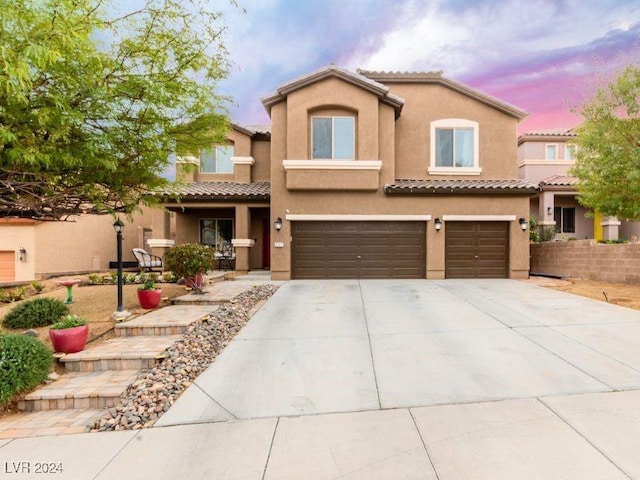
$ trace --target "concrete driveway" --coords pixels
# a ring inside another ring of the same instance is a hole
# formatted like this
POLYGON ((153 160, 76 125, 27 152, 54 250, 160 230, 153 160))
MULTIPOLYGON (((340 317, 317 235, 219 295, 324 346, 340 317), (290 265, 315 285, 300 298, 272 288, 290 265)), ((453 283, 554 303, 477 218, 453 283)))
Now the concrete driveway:
POLYGON ((640 388, 640 312, 515 281, 502 280, 464 281, 291 281, 282 286, 205 373, 196 380, 196 387, 162 420, 164 424, 373 410, 549 396, 640 388), (180 403, 185 403, 183 416, 180 403))
POLYGON ((65 462, 65 478, 129 479, 202 478, 255 480, 404 479, 509 479, 640 479, 640 312, 515 281, 504 280, 460 281, 356 281, 288 282, 267 302, 210 367, 191 385, 153 430, 15 440, 0 446, 0 458, 32 462, 45 460, 65 462))

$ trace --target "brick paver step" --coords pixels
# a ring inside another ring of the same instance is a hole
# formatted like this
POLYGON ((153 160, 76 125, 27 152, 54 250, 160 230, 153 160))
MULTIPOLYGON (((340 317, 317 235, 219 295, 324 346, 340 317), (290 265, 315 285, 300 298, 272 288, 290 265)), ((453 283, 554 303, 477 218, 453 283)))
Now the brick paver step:
POLYGON ((189 294, 174 298, 170 301, 174 305, 216 305, 228 302, 236 296, 251 287, 251 282, 241 282, 229 281, 206 287, 203 294, 189 294))
POLYGON ((86 432, 86 426, 91 424, 98 418, 104 414, 104 410, 92 409, 72 410, 59 410, 43 411, 13 415, 0 421, 0 439, 22 438, 28 437, 54 435, 75 434, 86 432))
POLYGON ((163 352, 175 342, 180 339, 182 335, 171 335, 169 336, 147 336, 119 337, 106 341, 101 344, 78 353, 64 355, 60 360, 68 371, 83 372, 89 372, 111 370, 133 370, 150 368, 163 358, 163 352))
POLYGON ((18 409, 29 412, 38 411, 74 409, 91 409, 110 408, 116 404, 120 396, 137 378, 140 372, 139 370, 113 370, 93 372, 72 372, 62 375, 59 379, 26 395, 24 399, 18 402, 18 409))
POLYGON ((172 305, 145 314, 132 320, 115 325, 115 335, 119 337, 142 336, 177 335, 184 333, 191 324, 201 319, 218 308, 220 308, 216 305, 172 305))

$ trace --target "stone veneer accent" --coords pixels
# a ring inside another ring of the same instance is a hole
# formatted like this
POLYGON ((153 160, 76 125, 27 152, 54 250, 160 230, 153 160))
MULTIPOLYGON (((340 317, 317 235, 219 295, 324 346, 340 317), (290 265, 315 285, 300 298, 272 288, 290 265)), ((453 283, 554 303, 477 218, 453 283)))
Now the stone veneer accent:
POLYGON ((530 245, 531 264, 530 271, 534 273, 556 275, 608 282, 628 284, 636 284, 640 282, 640 244, 600 244, 593 240, 579 240, 575 241, 548 242, 530 245))

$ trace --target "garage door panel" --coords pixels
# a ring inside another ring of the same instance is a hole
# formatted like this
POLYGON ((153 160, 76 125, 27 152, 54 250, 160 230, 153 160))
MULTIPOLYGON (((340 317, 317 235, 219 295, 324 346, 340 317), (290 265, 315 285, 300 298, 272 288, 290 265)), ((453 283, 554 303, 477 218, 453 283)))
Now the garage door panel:
POLYGON ((508 278, 509 244, 508 240, 509 222, 447 222, 445 232, 445 278, 508 278))
POLYGON ((292 226, 293 235, 292 270, 292 278, 424 278, 426 269, 425 222, 294 222, 292 226))

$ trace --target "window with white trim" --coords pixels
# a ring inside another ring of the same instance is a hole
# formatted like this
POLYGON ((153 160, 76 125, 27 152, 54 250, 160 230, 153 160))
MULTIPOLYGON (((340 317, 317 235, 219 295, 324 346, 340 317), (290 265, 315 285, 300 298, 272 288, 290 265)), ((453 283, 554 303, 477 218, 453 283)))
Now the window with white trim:
POLYGON ((557 157, 558 153, 558 148, 557 144, 546 144, 545 147, 545 159, 548 160, 555 160, 559 157, 557 157))
POLYGON ((319 117, 311 117, 311 141, 312 159, 355 160, 355 118, 343 116, 327 117, 319 117))
POLYGON ((444 119, 431 122, 430 127, 430 165, 428 171, 432 174, 448 174, 475 175, 480 174, 481 170, 479 163, 479 127, 477 122, 464 119, 444 119))
POLYGON ((233 167, 232 158, 234 155, 234 145, 214 145, 212 147, 201 149, 200 154, 200 173, 233 173, 233 167))

